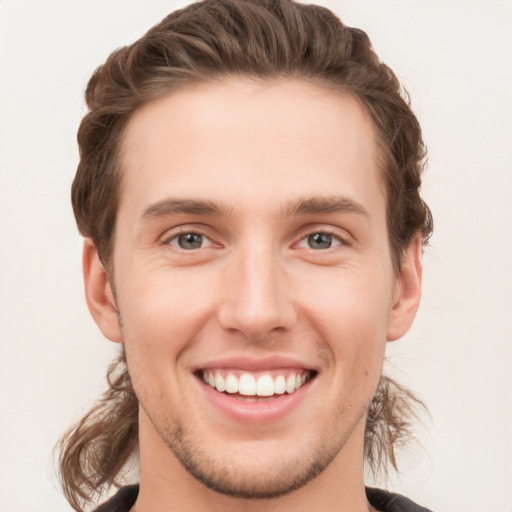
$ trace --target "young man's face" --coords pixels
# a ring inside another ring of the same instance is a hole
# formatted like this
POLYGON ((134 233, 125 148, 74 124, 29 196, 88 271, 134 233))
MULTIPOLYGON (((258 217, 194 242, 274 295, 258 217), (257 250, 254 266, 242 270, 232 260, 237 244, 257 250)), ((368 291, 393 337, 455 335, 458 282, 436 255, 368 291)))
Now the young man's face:
MULTIPOLYGON (((399 275, 392 267, 386 224, 386 193, 378 162, 376 136, 371 122, 355 99, 300 81, 255 82, 231 78, 219 83, 189 87, 143 108, 131 119, 122 150, 123 177, 113 256, 115 299, 122 328, 107 300, 96 319, 109 339, 124 341, 130 373, 140 404, 141 470, 174 474, 187 470, 206 485, 224 493, 249 497, 279 495, 302 485, 326 468, 346 468, 347 478, 361 467, 365 413, 381 374, 386 341, 403 335, 412 321, 419 296, 418 244, 411 244, 399 275)), ((92 247, 85 251, 92 270, 86 272, 92 282, 101 272, 92 247)), ((106 282, 103 295, 115 301, 106 282)))

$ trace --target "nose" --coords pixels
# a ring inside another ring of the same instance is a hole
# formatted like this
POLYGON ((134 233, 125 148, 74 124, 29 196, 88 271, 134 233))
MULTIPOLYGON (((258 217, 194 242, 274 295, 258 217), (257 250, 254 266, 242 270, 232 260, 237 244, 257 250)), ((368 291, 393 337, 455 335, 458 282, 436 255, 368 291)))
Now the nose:
POLYGON ((284 263, 275 255, 270 247, 261 247, 258 249, 241 252, 232 258, 226 270, 223 289, 221 293, 222 299, 219 305, 218 314, 219 322, 222 328, 231 332, 238 332, 251 341, 263 341, 271 335, 289 330, 296 320, 296 313, 289 280, 284 263))

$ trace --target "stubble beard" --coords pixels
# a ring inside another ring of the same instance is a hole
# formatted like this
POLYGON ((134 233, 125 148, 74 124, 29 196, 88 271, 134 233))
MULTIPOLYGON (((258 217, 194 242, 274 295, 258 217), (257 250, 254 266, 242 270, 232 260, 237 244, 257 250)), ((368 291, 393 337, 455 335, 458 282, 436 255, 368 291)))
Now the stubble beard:
MULTIPOLYGON (((258 500, 276 498, 287 495, 309 483, 325 470, 342 449, 356 426, 357 422, 340 438, 339 434, 333 433, 329 435, 324 432, 322 436, 315 436, 306 446, 302 445, 286 458, 279 455, 267 462, 260 465, 253 464, 243 455, 237 460, 235 456, 220 459, 202 448, 203 442, 208 443, 206 436, 192 432, 178 418, 173 421, 159 415, 153 408, 145 406, 148 393, 144 392, 144 387, 138 385, 130 370, 132 382, 139 404, 155 431, 186 471, 207 488, 224 495, 236 498, 258 500)), ((338 409, 337 414, 343 417, 345 412, 338 409)), ((363 409, 361 415, 365 414, 363 409)))
POLYGON ((220 459, 202 449, 201 437, 194 433, 188 432, 178 420, 170 429, 168 425, 161 429, 162 423, 154 421, 151 416, 147 415, 158 434, 179 462, 191 476, 208 488, 218 493, 234 498, 256 500, 270 499, 284 496, 308 484, 326 469, 343 447, 351 433, 341 440, 336 436, 316 438, 306 446, 298 446, 297 451, 285 458, 280 456, 260 464, 255 464, 243 455, 238 459, 234 456, 220 459))
POLYGON ((136 379, 131 379, 139 403, 156 432, 175 457, 190 475, 206 487, 218 493, 235 498, 253 500, 260 500, 276 498, 289 494, 303 487, 322 473, 336 457, 343 448, 359 422, 365 415, 368 406, 362 406, 359 417, 350 426, 345 420, 347 411, 342 407, 334 413, 339 417, 338 427, 344 424, 345 435, 340 436, 338 432, 333 432, 314 437, 306 446, 297 446, 297 451, 285 458, 278 456, 259 466, 247 462, 247 457, 240 462, 234 457, 220 459, 206 452, 201 445, 206 436, 197 434, 184 427, 179 419, 169 423, 169 419, 151 415, 151 408, 146 408, 144 398, 148 396, 136 384, 136 379))
POLYGON ((275 460, 267 467, 247 466, 243 460, 240 465, 237 460, 220 462, 200 451, 184 432, 183 427, 178 427, 166 441, 167 445, 184 468, 197 480, 210 489, 221 494, 236 498, 257 500, 275 498, 286 495, 302 487, 319 475, 330 463, 342 447, 328 451, 321 450, 305 455, 298 450, 299 456, 292 456, 284 460, 275 460))

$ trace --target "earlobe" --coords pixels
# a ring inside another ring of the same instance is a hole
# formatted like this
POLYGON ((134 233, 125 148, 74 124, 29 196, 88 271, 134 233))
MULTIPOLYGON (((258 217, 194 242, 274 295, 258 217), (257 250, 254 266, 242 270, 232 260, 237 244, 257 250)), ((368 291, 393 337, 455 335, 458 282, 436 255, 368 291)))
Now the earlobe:
POLYGON ((405 335, 412 325, 419 306, 421 295, 422 273, 422 264, 421 260, 422 252, 421 238, 418 235, 405 250, 403 254, 402 263, 397 282, 396 299, 390 314, 390 320, 388 326, 387 337, 387 341, 393 341, 400 338, 405 335))
POLYGON ((121 328, 120 328, 115 299, 107 274, 99 257, 95 246, 93 242, 89 237, 84 240, 83 255, 83 274, 84 278, 86 299, 89 310, 95 321, 105 337, 114 342, 123 342, 121 328))

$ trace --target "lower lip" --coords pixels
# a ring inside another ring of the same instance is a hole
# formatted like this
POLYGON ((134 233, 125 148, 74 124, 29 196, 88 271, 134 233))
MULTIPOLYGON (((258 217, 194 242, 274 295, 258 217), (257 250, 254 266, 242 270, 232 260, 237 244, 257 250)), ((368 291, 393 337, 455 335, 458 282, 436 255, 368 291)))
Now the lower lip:
POLYGON ((257 397, 248 397, 249 400, 245 400, 241 398, 236 398, 228 394, 219 392, 210 386, 200 381, 198 381, 207 397, 210 402, 228 416, 237 421, 245 423, 259 424, 277 421, 285 416, 298 406, 305 396, 310 386, 315 379, 311 379, 292 394, 275 395, 271 398, 267 398, 260 400, 248 401, 257 397))

